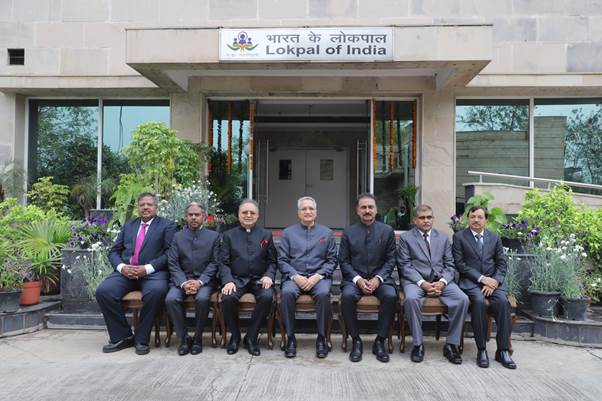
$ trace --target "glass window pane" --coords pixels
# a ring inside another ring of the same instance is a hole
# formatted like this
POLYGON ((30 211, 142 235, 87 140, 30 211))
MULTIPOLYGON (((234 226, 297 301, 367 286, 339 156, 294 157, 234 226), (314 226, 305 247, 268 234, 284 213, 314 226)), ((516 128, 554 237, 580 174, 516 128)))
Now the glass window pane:
POLYGON ((410 222, 410 213, 408 209, 408 197, 415 201, 415 181, 414 150, 416 138, 414 130, 416 118, 414 101, 378 101, 376 105, 376 125, 376 158, 374 162, 374 192, 378 200, 379 218, 397 229, 408 229, 410 222))
POLYGON ((111 207, 110 199, 114 186, 118 184, 120 174, 129 172, 126 155, 122 150, 131 143, 131 132, 135 130, 138 125, 149 122, 164 122, 167 127, 170 122, 169 100, 104 100, 103 105, 103 144, 102 167, 102 207, 107 208, 111 207))
MULTIPOLYGON (((534 160, 535 178, 546 178, 595 184, 602 184, 602 99, 538 99, 535 101, 534 120, 535 141, 534 148, 534 160)), ((592 189, 572 188, 578 192, 595 193, 592 189)))
POLYGON ((292 160, 279 160, 279 180, 285 180, 289 181, 292 180, 292 160))
MULTIPOLYGON (((52 176, 55 183, 68 185, 71 190, 81 191, 87 199, 91 196, 95 199, 97 164, 98 100, 30 100, 30 123, 28 169, 30 184, 35 182, 39 177, 52 176)), ((83 209, 81 204, 75 201, 72 196, 70 207, 74 215, 83 215, 83 209)))
MULTIPOLYGON (((457 212, 462 212, 465 199, 465 190, 463 184, 478 181, 478 177, 466 174, 468 170, 524 176, 529 176, 529 107, 528 100, 488 99, 486 100, 458 100, 456 106, 456 206, 457 212)), ((526 185, 525 181, 483 177, 485 182, 508 183, 522 185, 526 185)))
POLYGON ((212 190, 216 193, 217 197, 221 202, 222 208, 226 214, 237 214, 238 205, 243 198, 247 197, 250 123, 249 118, 249 101, 209 101, 209 107, 212 129, 212 135, 210 139, 211 149, 211 161, 209 175, 212 190))

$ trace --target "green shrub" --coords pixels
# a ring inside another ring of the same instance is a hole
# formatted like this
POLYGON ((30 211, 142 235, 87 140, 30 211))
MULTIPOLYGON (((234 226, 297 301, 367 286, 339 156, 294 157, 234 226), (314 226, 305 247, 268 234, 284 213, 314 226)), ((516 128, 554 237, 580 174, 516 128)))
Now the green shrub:
POLYGON ((32 189, 26 193, 30 204, 37 206, 45 210, 52 209, 57 211, 61 211, 66 206, 69 195, 69 187, 65 185, 53 184, 52 181, 53 177, 49 176, 49 177, 40 177, 37 182, 32 185, 32 189))

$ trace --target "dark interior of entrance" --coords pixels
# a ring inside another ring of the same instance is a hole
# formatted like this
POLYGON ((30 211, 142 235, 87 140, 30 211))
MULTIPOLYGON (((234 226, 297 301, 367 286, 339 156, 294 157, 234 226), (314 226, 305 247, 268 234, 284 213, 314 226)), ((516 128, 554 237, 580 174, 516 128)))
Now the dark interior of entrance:
POLYGON ((262 223, 267 228, 282 228, 296 222, 296 200, 303 195, 313 196, 318 201, 318 221, 333 228, 343 228, 355 220, 353 204, 357 194, 369 190, 369 170, 368 153, 370 134, 370 116, 369 101, 362 100, 257 100, 256 105, 254 134, 255 138, 254 155, 256 163, 253 177, 254 187, 261 207, 262 223))

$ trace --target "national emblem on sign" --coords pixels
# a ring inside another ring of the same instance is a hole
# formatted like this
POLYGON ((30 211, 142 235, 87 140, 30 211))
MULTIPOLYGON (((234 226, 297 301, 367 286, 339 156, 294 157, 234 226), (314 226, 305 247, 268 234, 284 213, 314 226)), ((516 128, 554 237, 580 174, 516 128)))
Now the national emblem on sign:
POLYGON ((245 50, 250 51, 254 49, 258 46, 257 44, 253 45, 252 41, 245 31, 241 31, 233 40, 232 45, 227 45, 231 50, 244 52, 245 50))

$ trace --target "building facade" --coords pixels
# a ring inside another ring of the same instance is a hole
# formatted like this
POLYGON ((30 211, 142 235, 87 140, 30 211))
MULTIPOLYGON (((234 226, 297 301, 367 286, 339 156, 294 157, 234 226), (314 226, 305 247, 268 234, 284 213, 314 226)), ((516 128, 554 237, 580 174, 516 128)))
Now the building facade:
MULTIPOLYGON (((595 0, 318 0, 0 0, 0 49, 6 56, 0 67, 0 160, 19 160, 26 166, 30 179, 44 175, 79 172, 79 177, 104 178, 119 171, 119 154, 128 141, 129 130, 142 121, 166 121, 182 138, 211 145, 217 155, 208 174, 223 168, 233 179, 239 195, 260 200, 264 226, 282 228, 294 221, 294 200, 305 193, 317 197, 321 222, 340 229, 353 221, 353 200, 359 192, 372 191, 378 196, 381 215, 396 226, 404 212, 401 199, 417 191, 416 200, 433 206, 441 229, 464 200, 463 184, 477 179, 468 170, 601 184, 602 168, 602 2, 595 0), (89 163, 85 167, 69 165, 74 149, 82 149, 84 141, 90 149, 89 163)), ((529 185, 518 181, 503 181, 508 184, 529 185)), ((99 193, 98 207, 105 202, 99 193)))

